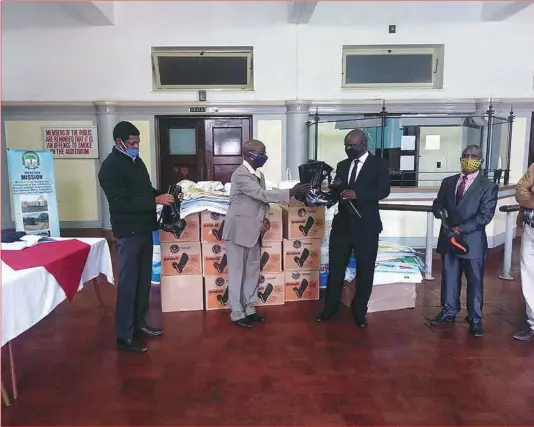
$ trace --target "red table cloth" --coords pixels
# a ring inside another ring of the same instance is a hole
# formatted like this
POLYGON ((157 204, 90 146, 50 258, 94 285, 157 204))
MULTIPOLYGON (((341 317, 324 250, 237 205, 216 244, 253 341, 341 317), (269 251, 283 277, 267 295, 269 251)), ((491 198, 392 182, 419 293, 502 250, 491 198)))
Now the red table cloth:
POLYGON ((90 245, 75 239, 42 243, 19 251, 1 251, 1 260, 14 270, 19 270, 42 266, 55 278, 64 291, 70 303, 77 292, 89 253, 90 249, 90 245))

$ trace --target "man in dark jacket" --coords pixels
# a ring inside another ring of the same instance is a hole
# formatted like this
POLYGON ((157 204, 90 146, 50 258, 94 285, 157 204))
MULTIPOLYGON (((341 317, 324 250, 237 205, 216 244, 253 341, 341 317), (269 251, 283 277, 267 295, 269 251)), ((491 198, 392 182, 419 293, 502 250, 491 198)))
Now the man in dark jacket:
POLYGON ((139 156, 140 132, 131 122, 120 122, 114 127, 113 136, 116 145, 102 164, 99 174, 99 182, 108 200, 112 230, 117 240, 119 269, 116 310, 116 330, 118 347, 124 350, 142 353, 148 349, 134 338, 134 333, 138 332, 150 336, 158 336, 162 334, 161 329, 151 327, 147 324, 151 279, 153 245, 152 240, 152 232, 157 229, 156 204, 168 205, 174 202, 174 197, 169 194, 162 194, 153 188, 145 165, 139 156))
POLYGON ((448 228, 442 224, 439 237, 437 251, 442 257, 441 312, 430 322, 435 325, 454 322, 456 315, 460 310, 461 275, 465 273, 467 284, 467 304, 469 331, 473 336, 479 337, 483 335, 482 320, 484 267, 488 246, 485 228, 494 217, 498 196, 498 187, 479 171, 483 161, 480 146, 470 145, 464 150, 460 159, 462 172, 444 179, 433 205, 433 212, 436 217, 440 218, 445 210, 447 216, 446 220, 448 228))

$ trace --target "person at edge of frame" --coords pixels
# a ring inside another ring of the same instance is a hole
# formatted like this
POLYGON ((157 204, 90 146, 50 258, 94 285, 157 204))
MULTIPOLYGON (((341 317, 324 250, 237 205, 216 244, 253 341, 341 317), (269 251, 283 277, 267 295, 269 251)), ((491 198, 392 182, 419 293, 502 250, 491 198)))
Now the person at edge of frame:
POLYGON ((534 341, 534 163, 529 166, 529 168, 517 184, 515 197, 517 202, 521 207, 517 222, 517 227, 522 229, 520 256, 521 283, 523 295, 525 300, 527 321, 529 328, 525 330, 520 331, 513 335, 514 339, 522 341, 534 341))
POLYGON ((481 148, 475 144, 464 148, 460 161, 461 173, 448 177, 443 180, 437 196, 432 205, 434 215, 439 219, 441 210, 446 210, 449 226, 453 228, 449 232, 442 224, 438 241, 437 251, 442 257, 441 310, 430 322, 435 326, 454 322, 457 314, 460 310, 461 278, 465 274, 467 285, 467 314, 466 320, 469 325, 469 334, 480 338, 484 333, 482 324, 484 267, 488 249, 487 236, 485 229, 494 217, 498 196, 498 186, 480 172, 483 161, 481 148), (451 243, 452 237, 462 241, 467 250, 464 254, 456 252, 451 243))

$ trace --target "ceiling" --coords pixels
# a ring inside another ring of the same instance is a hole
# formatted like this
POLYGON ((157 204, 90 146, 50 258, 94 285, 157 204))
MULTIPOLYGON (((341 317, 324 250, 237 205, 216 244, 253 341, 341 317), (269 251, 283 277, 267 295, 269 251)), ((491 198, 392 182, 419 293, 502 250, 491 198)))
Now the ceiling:
MULTIPOLYGON (((368 26, 390 24, 400 25, 405 24, 422 25, 434 22, 495 22, 513 19, 528 22, 534 22, 534 13, 533 2, 515 1, 408 1, 404 2, 380 1, 313 1, 227 2, 205 3, 200 1, 192 2, 115 2, 111 1, 59 2, 28 2, 2 1, 2 30, 8 30, 87 27, 92 26, 114 26, 122 16, 131 16, 138 10, 142 19, 151 19, 145 12, 150 11, 156 19, 158 14, 178 13, 182 15, 190 15, 192 19, 198 19, 199 15, 203 18, 216 10, 227 12, 223 14, 228 26, 237 25, 246 17, 248 25, 254 20, 253 15, 263 24, 284 22, 294 24, 324 25, 333 26, 368 26)), ((221 22, 220 13, 217 18, 221 22)))

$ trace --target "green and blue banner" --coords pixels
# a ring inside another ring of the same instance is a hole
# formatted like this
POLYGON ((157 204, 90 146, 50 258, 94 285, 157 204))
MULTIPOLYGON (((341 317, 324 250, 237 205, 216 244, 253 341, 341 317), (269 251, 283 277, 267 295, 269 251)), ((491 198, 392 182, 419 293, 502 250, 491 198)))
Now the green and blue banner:
POLYGON ((59 219, 55 183, 53 156, 51 151, 8 150, 7 155, 11 192, 14 210, 16 230, 32 234, 53 237, 60 237, 59 219))

